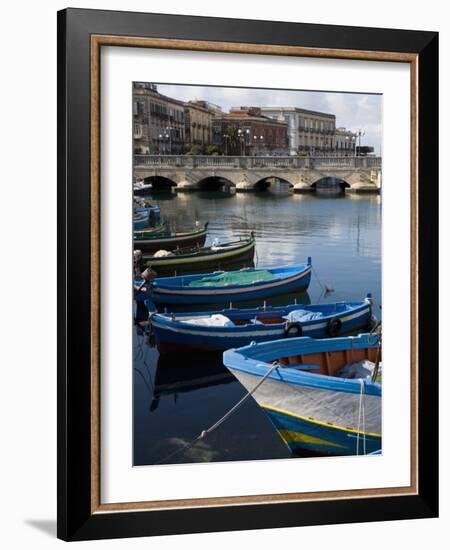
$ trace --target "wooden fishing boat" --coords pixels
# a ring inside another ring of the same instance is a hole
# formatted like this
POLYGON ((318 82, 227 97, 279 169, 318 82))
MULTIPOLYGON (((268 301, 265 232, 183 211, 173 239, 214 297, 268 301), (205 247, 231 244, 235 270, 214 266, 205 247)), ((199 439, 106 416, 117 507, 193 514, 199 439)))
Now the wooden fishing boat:
POLYGON ((156 233, 153 235, 148 235, 148 232, 134 232, 134 248, 139 249, 146 253, 151 252, 155 252, 159 250, 167 250, 171 251, 180 248, 196 246, 202 247, 206 241, 208 221, 203 228, 197 228, 193 231, 181 232, 166 232, 156 233))
POLYGON ((253 261, 255 245, 255 240, 253 234, 250 238, 221 244, 204 247, 197 246, 184 248, 179 248, 161 256, 144 254, 142 259, 144 267, 151 267, 160 276, 176 276, 180 274, 205 273, 209 271, 219 270, 224 268, 253 266, 253 261))
POLYGON ((134 239, 142 239, 151 238, 159 235, 164 233, 168 233, 167 223, 165 221, 159 222, 152 226, 149 226, 143 229, 133 231, 133 235, 134 239))
POLYGON ((150 219, 159 219, 160 215, 160 210, 159 206, 135 206, 133 209, 133 229, 142 229, 148 227, 150 223, 150 219))
POLYGON ((271 341, 226 351, 223 356, 224 363, 267 414, 281 437, 293 453, 299 450, 322 454, 345 455, 370 454, 381 449, 381 384, 373 381, 374 375, 370 365, 378 364, 381 356, 380 338, 375 334, 362 334, 356 337, 347 337, 319 340, 304 337, 271 341))
POLYGON ((152 189, 153 187, 151 183, 147 184, 142 181, 138 181, 140 182, 136 182, 133 186, 133 194, 136 196, 147 196, 151 194, 152 193, 152 189))
POLYGON ((232 308, 209 312, 155 313, 151 314, 152 339, 161 353, 188 350, 224 350, 248 345, 251 341, 260 342, 283 338, 306 336, 318 338, 335 336, 368 328, 372 318, 372 306, 370 295, 363 301, 310 305, 300 305, 296 304, 279 307, 265 306, 252 309, 242 309, 232 308))
POLYGON ((153 282, 150 299, 157 304, 209 304, 232 303, 242 301, 259 300, 281 294, 306 291, 309 285, 311 277, 311 259, 308 257, 308 263, 303 265, 265 269, 243 269, 235 271, 185 276, 156 278, 153 282))

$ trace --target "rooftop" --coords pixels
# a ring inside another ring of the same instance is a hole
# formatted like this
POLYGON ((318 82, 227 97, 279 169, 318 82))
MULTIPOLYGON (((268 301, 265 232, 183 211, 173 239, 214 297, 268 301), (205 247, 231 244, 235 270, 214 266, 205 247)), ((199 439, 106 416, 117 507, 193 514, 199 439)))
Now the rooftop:
POLYGON ((266 107, 261 107, 261 111, 295 112, 296 112, 308 115, 313 115, 326 117, 334 119, 337 117, 333 114, 327 113, 311 110, 295 107, 286 107, 278 106, 270 107, 264 106, 266 107))
POLYGON ((133 82, 133 93, 141 91, 148 93, 155 97, 177 105, 183 106, 186 104, 181 101, 164 95, 158 92, 156 84, 151 83, 137 82, 133 82))
POLYGON ((230 112, 217 115, 217 118, 220 118, 230 120, 239 120, 261 122, 275 124, 286 128, 286 123, 261 114, 261 109, 258 107, 249 107, 243 106, 245 107, 234 108, 236 107, 231 108, 230 112))

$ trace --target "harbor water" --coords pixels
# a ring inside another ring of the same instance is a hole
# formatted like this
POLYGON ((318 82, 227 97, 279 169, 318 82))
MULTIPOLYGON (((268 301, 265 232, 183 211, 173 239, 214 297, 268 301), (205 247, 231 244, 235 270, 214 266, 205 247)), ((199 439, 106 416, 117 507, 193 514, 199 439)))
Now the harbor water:
MULTIPOLYGON (((218 239, 223 242, 255 233, 256 241, 255 263, 259 268, 303 264, 311 255, 314 272, 308 292, 298 296, 285 296, 266 301, 268 304, 311 303, 363 299, 369 291, 373 295, 375 316, 380 317, 381 291, 381 204, 379 196, 369 195, 290 194, 284 195, 247 193, 230 194, 218 192, 205 192, 151 197, 151 202, 160 206, 162 215, 174 230, 192 229, 196 222, 209 222, 209 242, 218 239)), ((190 444, 199 434, 220 419, 246 392, 222 364, 221 353, 170 355, 159 356, 158 351, 148 346, 146 337, 138 334, 135 328, 133 365, 134 371, 134 392, 133 461, 134 465, 288 458, 290 453, 259 406, 250 398, 217 429, 195 444, 190 444)))

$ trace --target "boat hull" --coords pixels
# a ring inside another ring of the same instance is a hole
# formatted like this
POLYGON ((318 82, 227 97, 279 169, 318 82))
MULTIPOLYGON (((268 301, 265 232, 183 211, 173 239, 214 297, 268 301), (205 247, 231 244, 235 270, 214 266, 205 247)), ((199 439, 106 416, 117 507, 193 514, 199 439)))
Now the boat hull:
POLYGON ((337 373, 342 366, 367 358, 373 361, 380 351, 377 336, 362 334, 357 337, 337 338, 322 340, 307 338, 296 338, 288 340, 278 340, 226 351, 223 362, 268 416, 280 436, 293 453, 301 452, 330 455, 356 455, 371 454, 380 450, 382 443, 381 386, 365 378, 340 378, 337 373), (294 358, 297 363, 282 363, 294 358), (324 369, 335 374, 326 376, 324 369), (258 386, 264 376, 264 381, 258 386))
POLYGON ((201 290, 197 288, 183 287, 168 287, 155 285, 150 298, 157 304, 175 304, 180 305, 233 303, 243 301, 262 300, 273 296, 282 294, 302 292, 306 291, 310 283, 311 277, 311 267, 307 266, 302 270, 300 270, 287 279, 277 280, 244 288, 231 288, 223 287, 219 289, 201 290))
MULTIPOLYGON (((206 326, 190 324, 182 321, 189 314, 171 316, 160 314, 154 314, 151 319, 153 339, 161 353, 166 353, 195 350, 219 351, 245 346, 252 342, 258 343, 286 337, 287 321, 271 324, 249 324, 233 326, 206 326)), ((312 320, 303 322, 299 328, 304 336, 321 338, 329 336, 329 325, 331 320, 338 318, 341 324, 339 333, 343 334, 366 328, 371 320, 371 306, 365 302, 360 302, 355 307, 346 311, 337 312, 312 320)), ((284 308, 270 308, 266 309, 242 310, 242 314, 227 310, 214 312, 190 314, 194 316, 210 315, 216 313, 226 316, 233 322, 240 317, 246 311, 249 317, 255 316, 262 320, 285 315, 301 306, 294 305, 284 308)), ((299 333, 293 331, 291 336, 299 333)), ((310 311, 315 311, 313 306, 310 311)))
POLYGON ((149 226, 150 219, 156 220, 160 218, 160 208, 157 206, 153 206, 151 207, 138 207, 134 208, 133 219, 133 230, 139 230, 144 229, 149 226))
POLYGON ((189 233, 177 233, 173 235, 167 235, 161 234, 152 238, 144 239, 134 238, 134 250, 141 249, 144 253, 153 252, 160 250, 167 250, 171 251, 183 247, 196 245, 200 247, 204 245, 207 234, 207 229, 202 230, 189 233))
POLYGON ((266 407, 262 407, 283 440, 293 454, 300 454, 306 452, 329 455, 341 455, 348 456, 357 454, 361 455, 374 453, 381 450, 382 439, 380 434, 368 433, 360 434, 356 431, 315 421, 310 418, 293 415, 285 411, 266 407))
POLYGON ((168 256, 160 258, 151 258, 144 256, 143 260, 146 267, 150 267, 157 273, 158 277, 175 276, 186 274, 206 273, 215 271, 244 268, 253 266, 253 262, 255 246, 255 241, 252 240, 242 245, 222 251, 212 251, 206 254, 193 254, 168 256))
POLYGON ((148 186, 138 187, 133 189, 133 193, 135 196, 139 196, 143 197, 148 196, 152 193, 152 186, 150 185, 148 186))
POLYGON ((144 239, 158 237, 163 234, 167 231, 166 225, 165 221, 151 227, 147 227, 143 229, 134 231, 134 240, 140 239, 144 239))

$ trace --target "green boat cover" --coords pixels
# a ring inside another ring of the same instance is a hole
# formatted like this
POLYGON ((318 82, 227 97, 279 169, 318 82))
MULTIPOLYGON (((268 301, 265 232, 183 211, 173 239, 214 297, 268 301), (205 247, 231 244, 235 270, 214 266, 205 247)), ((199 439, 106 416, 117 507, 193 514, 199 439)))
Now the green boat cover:
POLYGON ((270 281, 278 278, 269 271, 266 270, 252 271, 241 270, 243 271, 226 272, 201 278, 202 279, 195 280, 189 283, 189 286, 201 287, 216 286, 247 285, 258 282, 270 281))

